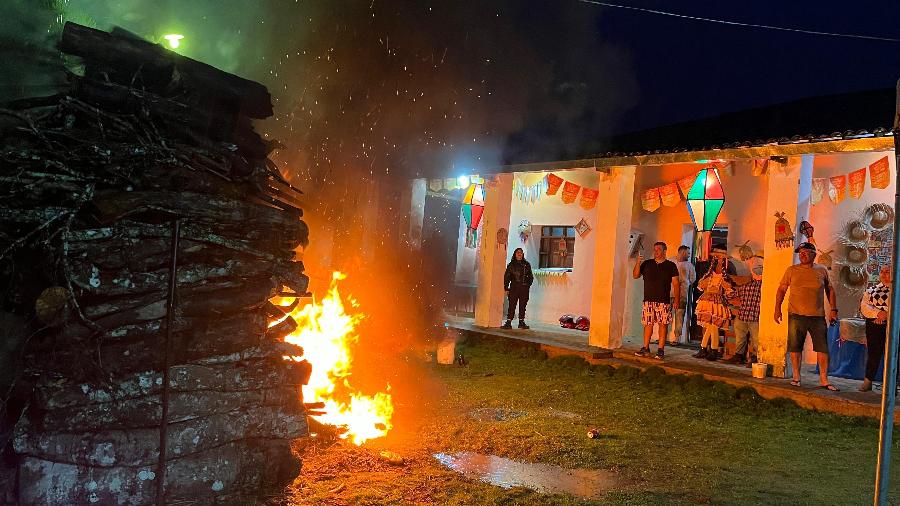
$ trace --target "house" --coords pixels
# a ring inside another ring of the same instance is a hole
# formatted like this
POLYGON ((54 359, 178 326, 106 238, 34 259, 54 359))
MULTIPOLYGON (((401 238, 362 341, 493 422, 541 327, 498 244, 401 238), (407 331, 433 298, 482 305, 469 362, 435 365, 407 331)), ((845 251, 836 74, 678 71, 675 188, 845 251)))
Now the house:
MULTIPOLYGON (((730 251, 746 243, 764 261, 763 290, 760 323, 760 360, 773 365, 775 375, 784 375, 787 324, 773 322, 775 293, 784 269, 796 261, 793 246, 776 243, 776 220, 786 219, 798 243, 806 239, 797 231, 801 220, 813 224, 821 261, 832 259, 832 279, 837 287, 840 318, 855 317, 866 279, 877 277, 878 265, 890 262, 890 241, 873 242, 886 234, 865 225, 874 205, 893 206, 896 183, 896 160, 890 124, 894 107, 894 89, 802 100, 623 136, 613 140, 616 151, 582 159, 507 165, 484 171, 484 210, 473 249, 462 239, 456 241, 456 282, 474 290, 475 323, 484 326, 499 326, 503 318, 503 271, 514 248, 523 247, 537 274, 529 305, 529 319, 553 323, 563 314, 588 315, 591 320, 589 343, 611 349, 639 336, 642 281, 631 279, 636 243, 631 234, 641 235, 647 259, 654 241, 665 241, 672 257, 680 244, 691 247, 694 258, 703 258, 713 243, 730 251), (684 200, 685 185, 703 168, 716 168, 726 199, 713 232, 697 233, 684 200), (860 219, 865 239, 847 236, 860 219), (667 197, 665 206, 653 190, 662 188, 667 197), (564 181, 552 196, 553 188, 559 177, 564 181), (590 197, 596 190, 596 204, 591 207, 590 197)), ((453 178, 413 181, 413 224, 422 234, 435 233, 449 216, 450 233, 465 238, 467 222, 459 217, 459 197, 470 182, 453 178)))

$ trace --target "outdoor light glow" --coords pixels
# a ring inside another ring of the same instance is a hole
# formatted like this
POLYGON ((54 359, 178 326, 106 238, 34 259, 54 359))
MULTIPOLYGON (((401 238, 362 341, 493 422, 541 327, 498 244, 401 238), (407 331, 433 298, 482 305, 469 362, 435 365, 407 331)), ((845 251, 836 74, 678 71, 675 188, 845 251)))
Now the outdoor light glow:
POLYGON ((470 179, 468 176, 462 175, 464 176, 459 176, 458 179, 459 186, 463 188, 467 188, 470 184, 470 179))
POLYGON ((184 38, 184 36, 180 34, 166 34, 163 38, 168 41, 169 46, 174 49, 179 47, 180 43, 180 40, 184 38))

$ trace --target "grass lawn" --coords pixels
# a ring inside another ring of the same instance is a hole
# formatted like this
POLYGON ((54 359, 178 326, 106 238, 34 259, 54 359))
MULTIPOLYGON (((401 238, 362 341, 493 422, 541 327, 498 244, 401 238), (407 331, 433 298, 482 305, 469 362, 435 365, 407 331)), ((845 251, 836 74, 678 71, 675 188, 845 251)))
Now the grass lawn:
MULTIPOLYGON (((543 354, 527 349, 484 344, 457 348, 470 361, 466 367, 422 365, 422 381, 434 386, 415 403, 398 403, 395 430, 386 438, 369 442, 360 448, 322 436, 299 443, 297 449, 304 461, 302 473, 278 504, 522 504, 526 505, 567 504, 871 504, 877 446, 877 421, 811 412, 796 407, 791 401, 764 401, 752 391, 694 377, 667 375, 658 367, 643 372, 630 367, 591 366, 573 357, 545 358, 543 354), (522 488, 504 489, 465 478, 439 465, 432 453, 474 452, 574 468, 615 470, 622 482, 618 488, 590 502, 564 494, 545 495, 522 488), (520 417, 502 421, 476 419, 470 412, 485 407, 526 413, 520 417), (378 457, 381 450, 394 451, 406 459, 403 465, 393 465, 378 457), (599 428, 601 439, 587 439, 589 428, 599 428)), ((893 459, 891 502, 900 502, 900 459, 893 459)), ((894 454, 900 453, 900 445, 894 444, 894 454)))

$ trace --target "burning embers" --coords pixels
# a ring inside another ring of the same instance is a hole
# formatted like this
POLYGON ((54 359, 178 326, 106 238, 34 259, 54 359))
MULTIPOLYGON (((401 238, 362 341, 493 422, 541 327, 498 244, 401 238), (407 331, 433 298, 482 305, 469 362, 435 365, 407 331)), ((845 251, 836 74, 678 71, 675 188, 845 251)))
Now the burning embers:
MULTIPOLYGON (((351 372, 354 348, 359 339, 357 327, 364 317, 363 313, 354 311, 359 305, 351 298, 347 297, 346 301, 351 307, 351 313, 346 312, 344 299, 338 291, 337 283, 346 276, 334 271, 327 295, 321 300, 302 306, 296 305, 287 315, 297 323, 297 328, 285 337, 285 341, 302 347, 304 356, 286 357, 286 359, 305 360, 311 364, 312 371, 308 384, 302 387, 303 400, 309 406, 318 404, 319 408, 308 413, 320 422, 346 429, 341 436, 359 445, 368 440, 384 436, 392 427, 391 422, 393 407, 391 395, 383 391, 370 396, 361 393, 351 383, 351 372)), ((277 297, 271 300, 276 305, 287 308, 293 299, 277 297)), ((280 318, 270 323, 270 327, 280 323, 286 318, 280 318)))

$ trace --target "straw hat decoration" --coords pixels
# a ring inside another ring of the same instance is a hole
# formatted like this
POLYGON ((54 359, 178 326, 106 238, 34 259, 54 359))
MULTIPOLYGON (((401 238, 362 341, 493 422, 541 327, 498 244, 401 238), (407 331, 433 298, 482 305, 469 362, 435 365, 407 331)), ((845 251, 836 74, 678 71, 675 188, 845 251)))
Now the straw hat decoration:
POLYGON ((878 231, 883 230, 892 226, 894 218, 894 210, 890 205, 882 203, 878 203, 870 206, 864 211, 863 222, 874 231, 878 231))
POLYGON ((816 263, 824 266, 831 271, 833 264, 833 260, 832 253, 835 251, 833 250, 824 251, 820 250, 818 255, 816 258, 816 263))
POLYGON ((859 267, 864 266, 868 257, 868 250, 864 247, 853 245, 848 245, 845 256, 846 260, 846 264, 859 267))
POLYGON ((867 225, 860 220, 852 220, 845 225, 843 237, 844 241, 849 244, 860 245, 865 245, 865 242, 869 239, 870 232, 867 225))
POLYGON ((751 259, 754 255, 754 251, 749 245, 750 241, 746 241, 743 245, 739 246, 738 251, 738 255, 741 260, 746 262, 751 259))
POLYGON ((862 290, 867 285, 868 277, 864 269, 856 268, 849 265, 843 265, 840 270, 839 275, 839 280, 843 286, 851 290, 862 290))

